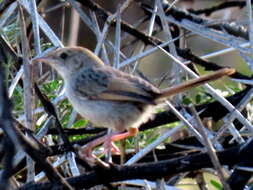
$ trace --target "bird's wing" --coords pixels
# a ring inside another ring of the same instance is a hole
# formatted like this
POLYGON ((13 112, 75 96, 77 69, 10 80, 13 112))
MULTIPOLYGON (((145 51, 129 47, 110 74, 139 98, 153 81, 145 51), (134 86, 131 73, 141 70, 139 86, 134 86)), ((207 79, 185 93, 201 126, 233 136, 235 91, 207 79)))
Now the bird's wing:
POLYGON ((105 70, 104 68, 91 68, 80 71, 76 78, 75 89, 74 89, 77 93, 78 96, 84 97, 96 100, 124 101, 130 101, 143 103, 154 104, 153 100, 155 95, 160 92, 150 84, 143 80, 139 78, 131 76, 122 72, 106 67, 109 69, 105 70))

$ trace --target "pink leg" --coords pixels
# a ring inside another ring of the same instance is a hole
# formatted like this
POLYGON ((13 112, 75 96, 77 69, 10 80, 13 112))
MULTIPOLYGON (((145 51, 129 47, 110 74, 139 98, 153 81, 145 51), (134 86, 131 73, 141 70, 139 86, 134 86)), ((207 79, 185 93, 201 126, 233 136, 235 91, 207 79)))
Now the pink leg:
POLYGON ((79 156, 85 160, 91 163, 95 163, 96 157, 92 152, 95 147, 103 143, 108 138, 107 135, 102 137, 101 137, 81 147, 78 152, 79 156))
POLYGON ((120 150, 119 149, 114 143, 111 139, 111 135, 110 137, 106 139, 103 145, 104 149, 103 153, 105 154, 110 150, 111 150, 113 154, 117 154, 118 155, 120 154, 120 150))
POLYGON ((127 132, 118 134, 119 133, 115 134, 111 134, 109 138, 107 138, 104 144, 105 150, 105 154, 108 150, 112 149, 112 152, 115 154, 120 154, 120 149, 119 151, 118 147, 112 142, 122 140, 128 137, 132 136, 136 136, 137 132, 138 134, 138 129, 136 128, 129 128, 129 130, 127 132))
POLYGON ((105 136, 99 138, 95 140, 80 148, 79 152, 78 152, 80 157, 85 159, 89 161, 94 161, 95 155, 92 154, 92 150, 97 146, 103 143, 104 141, 105 152, 109 150, 111 148, 113 153, 119 154, 120 152, 120 151, 113 142, 116 141, 118 141, 126 138, 130 136, 134 136, 138 133, 138 129, 136 128, 129 128, 129 129, 127 132, 119 134, 120 133, 109 134, 105 136))
POLYGON ((119 134, 114 135, 111 137, 111 141, 117 141, 127 138, 127 137, 136 136, 137 132, 138 134, 138 129, 136 128, 129 128, 129 130, 127 132, 119 134))

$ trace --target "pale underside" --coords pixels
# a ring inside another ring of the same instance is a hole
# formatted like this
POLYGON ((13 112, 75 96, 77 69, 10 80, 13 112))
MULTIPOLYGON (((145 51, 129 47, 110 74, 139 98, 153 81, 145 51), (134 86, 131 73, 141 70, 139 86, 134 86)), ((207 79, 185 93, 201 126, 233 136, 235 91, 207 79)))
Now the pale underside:
POLYGON ((78 113, 83 117, 88 120, 92 123, 99 127, 111 128, 116 131, 123 131, 129 128, 138 128, 141 124, 146 122, 151 117, 154 110, 155 105, 146 105, 142 104, 138 107, 136 103, 122 102, 117 102, 98 100, 85 100, 85 98, 81 98, 74 95, 72 91, 66 91, 66 94, 70 102, 78 113))

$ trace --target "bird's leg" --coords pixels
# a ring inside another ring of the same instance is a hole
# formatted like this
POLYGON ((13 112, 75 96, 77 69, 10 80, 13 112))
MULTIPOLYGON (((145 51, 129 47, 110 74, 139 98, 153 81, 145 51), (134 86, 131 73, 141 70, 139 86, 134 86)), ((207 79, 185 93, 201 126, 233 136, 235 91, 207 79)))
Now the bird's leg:
POLYGON ((111 139, 111 137, 114 135, 112 134, 111 133, 110 137, 108 137, 105 141, 103 145, 104 149, 103 153, 105 153, 105 154, 110 150, 111 150, 113 154, 117 154, 118 155, 120 154, 120 150, 119 149, 111 139))
POLYGON ((79 156, 84 159, 93 163, 96 157, 92 152, 93 148, 103 143, 104 143, 105 152, 109 150, 111 148, 113 153, 119 154, 120 152, 120 151, 117 146, 112 142, 117 141, 118 141, 126 138, 132 136, 136 136, 137 132, 138 134, 138 129, 136 128, 129 128, 127 132, 118 134, 120 133, 117 132, 116 134, 114 133, 109 134, 99 138, 95 140, 80 148, 78 154, 79 152, 79 156))
POLYGON ((109 134, 107 139, 105 140, 104 145, 104 150, 105 148, 104 153, 105 153, 109 150, 111 149, 114 154, 120 154, 120 150, 119 149, 114 143, 114 141, 117 141, 122 140, 128 137, 132 136, 136 136, 138 132, 138 128, 129 128, 127 132, 123 133, 115 133, 117 134, 113 133, 109 134))
POLYGON ((92 152, 95 147, 101 144, 106 141, 107 135, 104 136, 99 138, 98 138, 83 146, 79 148, 79 149, 78 153, 80 157, 87 161, 91 163, 95 163, 96 157, 92 152))
POLYGON ((114 135, 111 137, 111 141, 117 141, 127 138, 127 137, 136 136, 138 132, 138 128, 129 128, 127 132, 119 134, 114 135))
POLYGON ((105 153, 110 149, 112 149, 112 152, 119 155, 120 151, 116 145, 112 142, 111 138, 115 135, 119 135, 119 132, 115 133, 116 132, 109 134, 108 134, 102 137, 96 139, 83 146, 80 148, 79 149, 78 153, 80 157, 90 162, 94 162, 94 161, 96 157, 92 152, 94 148, 103 143, 104 143, 104 149, 106 149, 102 152, 105 153))

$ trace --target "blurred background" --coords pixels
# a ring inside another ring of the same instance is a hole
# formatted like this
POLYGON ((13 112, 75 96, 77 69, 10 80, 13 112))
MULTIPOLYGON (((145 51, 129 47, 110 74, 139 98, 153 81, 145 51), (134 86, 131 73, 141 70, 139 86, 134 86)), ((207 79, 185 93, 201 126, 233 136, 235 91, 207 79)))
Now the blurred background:
MULTIPOLYGON (((66 46, 71 45, 80 45, 88 48, 94 50, 97 42, 94 34, 80 19, 78 13, 65 2, 62 3, 67 5, 66 6, 58 7, 59 5, 57 1, 46 0, 40 5, 42 13, 46 12, 45 16, 47 21, 66 46)), ((142 59, 139 65, 140 70, 144 71, 144 73, 152 78, 158 78, 171 68, 170 60, 167 56, 160 52, 155 53, 142 59)), ((190 48, 193 53, 200 56, 225 48, 223 45, 204 38, 197 35, 192 34, 184 38, 182 43, 184 47, 190 48)), ((245 21, 246 13, 245 8, 235 7, 231 8, 223 9, 220 11, 216 11, 209 16, 201 15, 204 18, 209 19, 213 22, 219 23, 226 22, 232 22, 244 25, 248 23, 245 21)), ((121 16, 123 20, 135 26, 136 25, 139 30, 147 32, 147 27, 148 21, 139 24, 145 15, 144 11, 140 8, 139 3, 142 1, 134 1, 121 16)), ((246 74, 252 73, 247 68, 247 66, 236 51, 209 59, 209 60, 221 65, 234 67, 246 74)), ((182 0, 175 2, 175 6, 183 10, 195 9, 196 10, 211 7, 226 1, 216 0, 182 0)), ((143 43, 139 41, 132 44, 126 44, 131 37, 125 35, 125 41, 123 37, 122 43, 122 52, 128 57, 138 50, 143 43)), ((122 0, 94 0, 101 6, 112 13, 116 12, 118 7, 125 1, 122 0)), ((156 30, 155 36, 165 40, 167 35, 161 30, 156 30)), ((111 27, 107 37, 113 41, 115 34, 115 28, 111 27)), ((98 22, 102 30, 104 22, 98 18, 98 22)), ((113 59, 113 52, 108 51, 111 62, 113 59)), ((79 6, 89 14, 88 8, 79 6)), ((143 1, 148 4, 152 4, 154 1, 143 1)), ((168 1, 171 3, 175 1, 168 1)))

